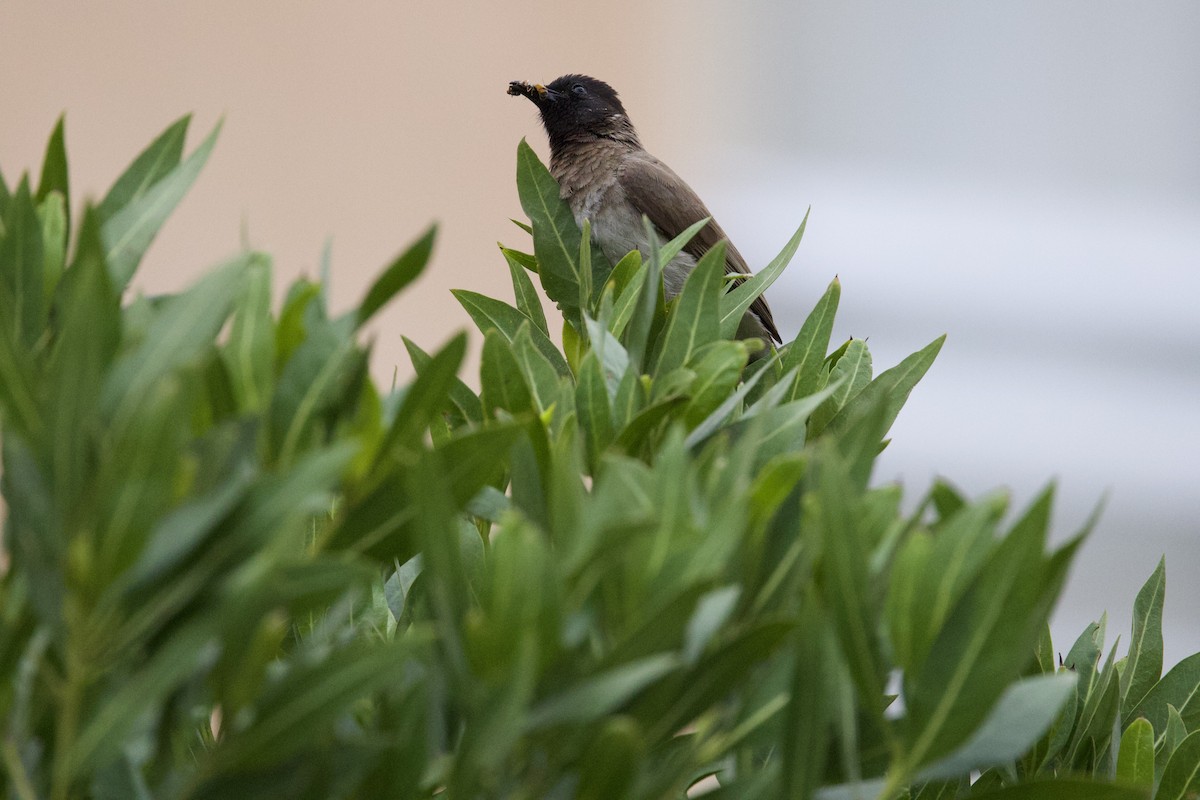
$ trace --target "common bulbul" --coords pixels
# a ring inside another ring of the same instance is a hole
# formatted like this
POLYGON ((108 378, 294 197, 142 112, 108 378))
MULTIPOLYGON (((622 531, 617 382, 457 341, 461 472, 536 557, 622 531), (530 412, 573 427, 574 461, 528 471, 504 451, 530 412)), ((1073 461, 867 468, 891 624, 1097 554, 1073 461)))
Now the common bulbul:
MULTIPOLYGON (((726 241, 725 274, 749 274, 748 265, 696 193, 671 168, 645 150, 615 90, 605 82, 588 76, 571 74, 560 77, 547 85, 512 81, 507 94, 525 96, 536 105, 549 138, 551 153, 550 171, 560 185, 562 198, 567 201, 578 225, 590 219, 592 237, 612 264, 636 248, 647 257, 651 249, 642 219, 646 215, 662 241, 670 240, 706 216, 710 221, 662 271, 667 298, 677 295, 697 260, 720 240, 726 241)), ((770 340, 781 341, 765 297, 758 297, 739 323, 738 338, 759 338, 770 346, 770 340)))

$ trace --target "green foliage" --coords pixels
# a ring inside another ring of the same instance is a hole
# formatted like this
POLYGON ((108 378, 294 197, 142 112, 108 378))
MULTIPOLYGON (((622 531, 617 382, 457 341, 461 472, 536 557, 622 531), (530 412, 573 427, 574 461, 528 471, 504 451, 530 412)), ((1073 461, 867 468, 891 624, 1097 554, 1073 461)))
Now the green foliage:
POLYGON ((484 337, 478 392, 459 377, 465 334, 430 352, 405 338, 416 377, 386 394, 370 378, 359 328, 421 273, 434 248, 431 228, 385 268, 355 310, 331 316, 321 285, 299 279, 273 313, 270 258, 252 251, 235 256, 188 290, 162 298, 127 297, 125 290, 152 239, 210 155, 216 131, 185 159, 186 117, 168 128, 73 226, 63 124, 54 129, 38 186, 0 182, 0 403, 7 568, 0 579, 0 752, 6 797, 23 798, 680 798, 709 775, 721 785, 711 798, 1133 798, 1189 796, 1197 790, 1200 665, 1193 656, 1162 677, 1163 564, 1138 596, 1128 657, 1103 656, 1103 622, 1088 628, 1058 668, 1046 622, 1083 533, 1048 550, 1051 489, 1007 526, 1004 497, 968 500, 941 482, 908 514, 896 487, 871 485, 871 468, 902 405, 939 352, 941 338, 877 375, 864 339, 828 351, 841 285, 833 281, 791 343, 751 364, 749 343, 731 340, 743 311, 782 271, 800 243, 805 224, 760 274, 725 293, 720 246, 700 261, 678 297, 665 302, 660 269, 696 230, 610 266, 577 227, 548 171, 522 142, 516 178, 534 253, 503 247, 516 304, 461 290, 454 293, 484 337), (563 312, 563 348, 556 347, 530 272, 563 312))

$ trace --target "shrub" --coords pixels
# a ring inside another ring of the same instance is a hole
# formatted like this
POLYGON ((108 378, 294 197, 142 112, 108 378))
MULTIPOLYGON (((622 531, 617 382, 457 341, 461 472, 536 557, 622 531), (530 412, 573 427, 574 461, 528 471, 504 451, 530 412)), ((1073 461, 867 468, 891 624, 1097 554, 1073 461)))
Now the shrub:
POLYGON ((504 249, 516 305, 464 291, 454 293, 484 335, 478 394, 457 376, 467 340, 461 333, 431 354, 406 338, 417 377, 388 394, 371 382, 359 328, 422 272, 436 238, 430 229, 386 267, 355 310, 331 315, 321 284, 299 279, 273 314, 270 258, 242 252, 178 295, 125 299, 127 285, 154 235, 208 158, 216 132, 184 159, 185 117, 149 145, 103 198, 72 219, 62 122, 52 135, 38 185, 0 182, 0 407, 8 567, 0 583, 0 703, 6 796, 17 798, 677 798, 710 774, 721 785, 709 797, 1115 798, 1184 797, 1200 789, 1200 660, 1189 658, 1161 679, 1163 565, 1139 594, 1128 657, 1102 656, 1104 622, 1089 628, 1058 666, 1046 622, 1085 531, 1048 552, 1049 488, 1006 527, 1003 496, 970 501, 940 482, 906 515, 898 488, 869 481, 890 425, 941 347, 941 338, 877 376, 862 339, 828 350, 840 289, 835 279, 792 341, 770 357, 748 362, 750 344, 730 339, 745 308, 783 271, 805 228, 755 277, 723 293, 721 249, 702 259, 677 299, 664 303, 660 268, 689 235, 610 266, 576 227, 549 173, 522 142, 516 175, 534 252, 504 249), (563 348, 553 343, 534 280, 563 312, 563 348))

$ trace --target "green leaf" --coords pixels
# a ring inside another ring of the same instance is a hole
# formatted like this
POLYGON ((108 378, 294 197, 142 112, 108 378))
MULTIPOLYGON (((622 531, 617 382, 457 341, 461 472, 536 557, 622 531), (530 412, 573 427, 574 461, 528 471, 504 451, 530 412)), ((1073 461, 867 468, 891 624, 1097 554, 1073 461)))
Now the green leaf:
POLYGON ((678 668, 679 661, 676 655, 666 653, 650 656, 610 669, 586 679, 537 703, 531 710, 527 722, 527 730, 534 731, 557 725, 585 723, 616 710, 629 699, 649 685, 678 668))
POLYGON ((598 358, 593 350, 585 356, 581 365, 575 401, 580 426, 582 430, 590 472, 594 474, 600 462, 600 457, 615 437, 613 426, 611 405, 598 358))
POLYGON ((173 171, 180 163, 187 130, 191 117, 190 113, 175 121, 146 148, 139 155, 116 181, 97 208, 101 221, 106 221, 123 208, 139 200, 157 183, 173 171))
POLYGON ((629 372, 629 356, 625 349, 612 333, 599 322, 585 316, 584 320, 592 350, 601 365, 610 399, 615 399, 622 381, 629 372))
POLYGON ((1025 752, 1047 731, 1075 690, 1076 676, 1068 672, 1055 675, 1041 675, 1025 679, 1008 687, 985 720, 966 742, 948 755, 920 771, 915 778, 920 782, 954 778, 973 771, 1012 762, 1025 752))
MULTIPOLYGON (((486 334, 493 329, 501 333, 507 341, 512 342, 523 324, 532 323, 531 319, 517 309, 501 301, 473 292, 462 290, 453 290, 451 292, 473 319, 482 334, 486 334)), ((570 375, 570 369, 561 353, 540 329, 534 326, 530 332, 530 337, 537 348, 555 369, 558 374, 565 377, 570 375)))
POLYGON ((1156 760, 1156 777, 1161 777, 1161 770, 1182 741, 1187 737, 1188 731, 1177 709, 1173 705, 1168 705, 1168 715, 1166 729, 1162 737, 1161 749, 1156 760))
POLYGON ((841 289, 839 280, 835 277, 805 321, 793 342, 788 346, 781 359, 781 371, 786 372, 796 369, 796 377, 792 384, 789 401, 814 393, 820 388, 823 364, 828 347, 839 302, 841 289))
MULTIPOLYGON (((550 362, 541 352, 533 341, 534 331, 532 325, 527 320, 510 342, 513 355, 521 369, 534 400, 536 410, 540 413, 546 413, 560 401, 560 377, 550 362)), ((566 414, 569 408, 560 408, 559 412, 566 414)), ((567 386, 569 391, 570 382, 562 381, 567 386)))
POLYGON ((219 122, 212 132, 189 157, 139 195, 135 195, 122 207, 104 220, 103 234, 107 247, 106 259, 115 286, 122 290, 129 283, 141 259, 167 218, 190 188, 209 157, 221 127, 219 122))
MULTIPOLYGON (((716 432, 732 413, 752 390, 766 372, 765 367, 747 380, 730 396, 689 433, 685 441, 685 445, 690 448, 700 443, 716 432)), ((774 354, 769 361, 774 362, 779 356, 774 354)))
POLYGON ((620 800, 631 796, 645 752, 645 747, 640 728, 634 721, 626 717, 616 717, 606 721, 596 738, 589 746, 583 757, 576 800, 620 800))
MULTIPOLYGON (((568 321, 579 327, 579 256, 582 236, 572 213, 560 195, 560 186, 523 138, 518 146, 517 161, 517 188, 522 207, 532 223, 534 248, 543 287, 548 297, 559 305, 568 321)), ((603 257, 593 253, 593 264, 604 263, 603 257)))
POLYGON ((935 760, 957 748, 983 721, 1017 671, 1027 663, 1055 596, 1060 591, 1066 568, 1079 540, 1074 540, 1047 560, 1041 558, 1047 535, 1052 491, 1043 492, 994 550, 979 573, 979 577, 955 605, 921 669, 906 692, 913 741, 908 758, 914 766, 935 760))
POLYGON ((70 233, 70 200, 68 164, 64 138, 65 115, 59 118, 48 142, 42 166, 38 188, 35 197, 35 204, 39 206, 53 193, 57 192, 63 199, 65 218, 64 238, 70 233))
POLYGON ((748 359, 748 351, 745 343, 733 340, 720 340, 709 344, 695 352, 692 359, 692 366, 696 377, 689 390, 690 399, 684 412, 685 424, 690 428, 695 428, 718 407, 734 391, 748 359))
POLYGON ((506 338, 498 331, 493 329, 486 332, 481 361, 481 400, 486 414, 493 416, 498 409, 514 415, 533 410, 533 400, 518 363, 506 338))
POLYGON ((745 280, 721 297, 719 330, 721 338, 734 338, 743 316, 755 300, 766 291, 785 269, 797 249, 804 234, 808 216, 808 211, 796 232, 778 255, 762 270, 745 280))
POLYGON ((1144 717, 1149 720, 1156 731, 1166 730, 1168 718, 1168 706, 1174 706, 1178 711, 1187 729, 1192 731, 1200 727, 1200 652, 1181 660, 1159 681, 1150 690, 1127 717, 1133 719, 1144 717))
POLYGON ((291 464, 297 455, 312 444, 323 415, 335 408, 366 355, 356 350, 350 319, 339 325, 322 319, 312 321, 306 337, 283 367, 271 400, 269 412, 271 440, 278 462, 284 466, 291 464))
POLYGON ((466 333, 459 333, 421 370, 404 395, 402 402, 380 446, 377 463, 383 463, 386 459, 395 458, 405 451, 414 452, 420 448, 425 433, 434 417, 446 407, 450 388, 455 379, 466 350, 466 333))
MULTIPOLYGON (((460 423, 481 423, 483 419, 482 405, 478 396, 460 378, 454 377, 451 381, 448 391, 450 400, 460 416, 460 423)), ((402 338, 414 368, 419 376, 432 365, 432 358, 416 344, 406 337, 402 338)))
POLYGON ((1150 723, 1143 718, 1139 718, 1127 727, 1121 737, 1116 769, 1116 779, 1132 786, 1138 786, 1148 789, 1153 787, 1155 779, 1155 752, 1154 747, 1155 739, 1154 730, 1150 723))
POLYGON ((860 393, 871 382, 872 360, 864 339, 851 339, 844 355, 836 364, 830 372, 828 383, 831 384, 840 380, 840 386, 812 416, 809 426, 810 434, 814 437, 826 429, 829 423, 846 404, 860 393))
POLYGON ((101 426, 97 418, 97 406, 107 372, 117 353, 121 337, 120 298, 111 285, 104 260, 104 250, 97 213, 89 205, 84 213, 73 263, 60 284, 55 305, 58 333, 48 360, 45 383, 50 400, 47 419, 52 441, 50 468, 60 506, 64 513, 73 507, 94 467, 91 437, 101 426))
POLYGON ((877 403, 882 401, 885 407, 883 431, 885 435, 898 415, 912 390, 929 369, 945 341, 945 334, 921 350, 907 357, 897 365, 881 373, 849 402, 830 422, 826 430, 837 435, 855 424, 877 403))
MULTIPOLYGON (((137 408, 154 383, 169 373, 194 360, 209 347, 226 320, 242 281, 245 269, 252 259, 251 254, 243 254, 215 270, 184 293, 168 297, 155 311, 142 342, 119 359, 107 378, 101 398, 101 411, 111 419, 130 421, 135 417, 137 408)), ((122 282, 113 281, 114 291, 120 291, 122 282)))
POLYGON ((643 224, 650 247, 649 269, 645 280, 641 285, 640 289, 626 335, 625 346, 630 355, 631 361, 641 373, 648 373, 648 348, 657 323, 661 321, 658 316, 664 306, 663 268, 665 263, 662 259, 662 248, 658 241, 656 230, 647 218, 643 216, 643 224))
POLYGON ((993 791, 988 791, 971 795, 973 799, 986 800, 1149 800, 1148 792, 1138 788, 1095 782, 1085 778, 1071 777, 1038 780, 993 791))
POLYGON ((429 261, 437 231, 437 226, 432 224, 422 236, 399 255, 393 261, 375 281, 360 304, 357 313, 357 325, 362 326, 385 305, 420 275, 429 261))
POLYGON ((861 704, 868 713, 878 716, 882 714, 885 670, 878 639, 870 583, 868 550, 854 516, 855 496, 844 467, 828 449, 819 469, 814 519, 819 532, 822 554, 824 606, 828 609, 861 704))
POLYGON ((709 643, 727 622, 734 611, 741 594, 741 587, 737 585, 727 585, 708 592, 699 599, 695 611, 687 624, 683 649, 684 663, 691 666, 696 663, 709 643))
POLYGON ((526 269, 514 254, 515 251, 500 247, 509 267, 517 309, 529 319, 541 333, 549 337, 549 329, 540 298, 527 274, 526 269))
POLYGON ((1165 767, 1154 800, 1190 800, 1200 794, 1200 730, 1192 733, 1180 743, 1165 767))
POLYGON ((260 411, 268 406, 274 379, 274 358, 275 354, 274 329, 270 314, 271 290, 271 261, 265 255, 253 253, 245 266, 245 281, 234 311, 229 337, 221 351, 239 408, 245 411, 260 411))
POLYGON ((796 655, 793 669, 791 693, 782 735, 783 781, 784 796, 791 798, 810 798, 823 780, 830 749, 832 704, 828 695, 828 659, 824 644, 828 639, 827 623, 814 598, 803 607, 796 637, 796 655))
POLYGON ((38 207, 38 212, 42 228, 43 254, 43 297, 46 304, 50 304, 65 267, 68 241, 68 210, 62 194, 52 191, 38 207))
POLYGON ((1120 680, 1122 715, 1127 718, 1130 713, 1160 679, 1163 662, 1163 646, 1162 619, 1165 589, 1165 557, 1160 560, 1154 572, 1140 590, 1134 603, 1132 630, 1128 659, 1120 680))
POLYGON ((717 339, 717 324, 721 294, 721 277, 724 273, 726 243, 719 243, 707 251, 688 276, 670 315, 655 358, 652 374, 657 378, 677 368, 689 364, 697 350, 717 339))
POLYGON ((44 260, 42 231, 27 179, 23 178, 9 202, 6 215, 0 222, 4 233, 0 241, 0 307, 0 319, 14 343, 26 349, 30 349, 42 334, 45 325, 47 308, 45 295, 44 260))

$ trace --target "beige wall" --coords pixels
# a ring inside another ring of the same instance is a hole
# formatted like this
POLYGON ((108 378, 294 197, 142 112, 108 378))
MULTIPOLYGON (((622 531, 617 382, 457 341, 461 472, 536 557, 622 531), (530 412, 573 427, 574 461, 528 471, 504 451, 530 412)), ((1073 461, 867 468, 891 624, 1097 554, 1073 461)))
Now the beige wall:
POLYGON ((394 364, 407 371, 401 332, 431 348, 471 322, 447 291, 462 286, 509 298, 507 268, 494 247, 498 238, 516 247, 528 241, 507 219, 521 215, 514 187, 515 145, 523 135, 544 155, 545 140, 530 103, 504 94, 509 79, 548 81, 566 71, 590 72, 618 86, 645 135, 666 142, 682 157, 700 158, 705 138, 678 110, 704 90, 706 65, 693 82, 681 77, 701 40, 666 35, 682 4, 603 3, 590 11, 580 3, 249 2, 244 0, 185 2, 1 0, 0 8, 0 166, 10 184, 23 169, 37 170, 46 138, 58 114, 65 109, 74 198, 99 197, 139 149, 178 115, 195 112, 188 150, 223 115, 225 128, 208 166, 149 252, 135 286, 149 293, 177 289, 240 246, 244 228, 251 244, 276 258, 276 294, 297 274, 314 274, 325 238, 333 237, 333 304, 343 309, 360 297, 374 273, 433 220, 442 224, 433 267, 374 324, 376 377, 390 382, 394 364), (632 35, 632 18, 646 32, 632 35))

